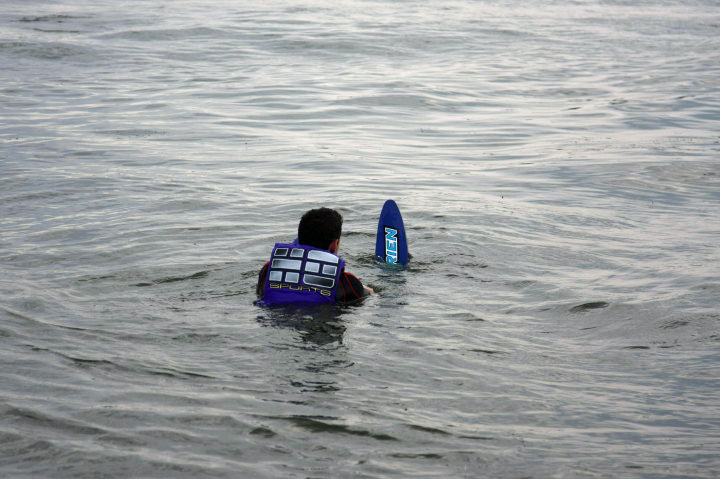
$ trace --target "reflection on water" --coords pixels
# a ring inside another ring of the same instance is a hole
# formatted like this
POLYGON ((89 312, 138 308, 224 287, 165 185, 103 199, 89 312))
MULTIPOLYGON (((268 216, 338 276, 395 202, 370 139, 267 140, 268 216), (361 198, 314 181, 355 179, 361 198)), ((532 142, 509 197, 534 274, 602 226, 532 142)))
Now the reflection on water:
POLYGON ((270 308, 264 308, 257 317, 257 321, 264 326, 293 329, 297 331, 302 341, 320 346, 335 343, 342 344, 346 327, 342 316, 345 309, 350 307, 344 307, 333 305, 317 305, 315 306, 282 306, 270 308))

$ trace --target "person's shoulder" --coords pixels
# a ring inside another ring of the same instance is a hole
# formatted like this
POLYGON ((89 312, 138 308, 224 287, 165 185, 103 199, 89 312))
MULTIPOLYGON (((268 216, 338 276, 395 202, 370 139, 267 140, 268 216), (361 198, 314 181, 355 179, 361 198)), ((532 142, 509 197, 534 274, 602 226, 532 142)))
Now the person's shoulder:
POLYGON ((262 277, 266 275, 270 265, 270 261, 266 261, 259 272, 259 276, 262 277))
POLYGON ((355 281, 359 283, 361 283, 359 279, 352 273, 343 270, 341 273, 341 277, 348 280, 349 281, 355 281))
POLYGON ((256 293, 258 297, 262 296, 263 291, 266 277, 270 263, 268 260, 263 266, 259 272, 258 277, 258 281, 256 287, 256 293))

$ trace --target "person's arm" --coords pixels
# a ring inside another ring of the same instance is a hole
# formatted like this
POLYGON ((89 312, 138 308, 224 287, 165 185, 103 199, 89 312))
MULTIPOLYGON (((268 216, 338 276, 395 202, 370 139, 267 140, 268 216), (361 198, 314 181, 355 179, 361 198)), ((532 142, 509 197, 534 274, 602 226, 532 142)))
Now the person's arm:
POLYGON ((336 301, 344 303, 351 303, 375 292, 372 289, 363 285, 359 279, 351 273, 343 272, 340 277, 340 284, 337 291, 336 301))
POLYGON ((258 282, 256 286, 256 294, 258 298, 262 298, 264 290, 265 281, 270 262, 266 262, 260 271, 258 277, 258 282))

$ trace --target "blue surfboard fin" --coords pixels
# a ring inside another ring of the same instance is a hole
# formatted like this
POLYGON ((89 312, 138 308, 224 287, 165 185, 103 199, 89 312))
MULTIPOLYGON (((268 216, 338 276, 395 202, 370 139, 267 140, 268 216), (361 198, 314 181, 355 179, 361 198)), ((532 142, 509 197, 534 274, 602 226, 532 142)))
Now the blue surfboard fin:
POLYGON ((383 206, 378 222, 376 241, 375 255, 381 262, 389 264, 406 265, 409 259, 408 247, 403 220, 399 209, 394 200, 387 200, 383 206))

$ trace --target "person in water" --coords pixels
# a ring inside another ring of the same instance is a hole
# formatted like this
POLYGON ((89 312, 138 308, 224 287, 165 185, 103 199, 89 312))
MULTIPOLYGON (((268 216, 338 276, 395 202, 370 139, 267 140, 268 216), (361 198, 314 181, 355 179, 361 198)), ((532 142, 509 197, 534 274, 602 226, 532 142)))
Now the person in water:
POLYGON ((258 298, 257 304, 261 306, 270 306, 286 304, 317 304, 331 303, 349 304, 375 292, 371 288, 364 286, 360 280, 352 274, 345 271, 345 262, 337 254, 339 249, 343 218, 337 211, 327 208, 318 208, 306 212, 299 222, 297 239, 292 243, 275 243, 270 259, 260 271, 256 290, 258 298))

